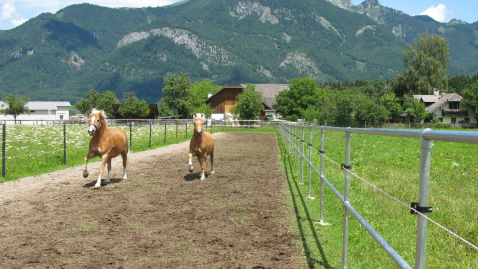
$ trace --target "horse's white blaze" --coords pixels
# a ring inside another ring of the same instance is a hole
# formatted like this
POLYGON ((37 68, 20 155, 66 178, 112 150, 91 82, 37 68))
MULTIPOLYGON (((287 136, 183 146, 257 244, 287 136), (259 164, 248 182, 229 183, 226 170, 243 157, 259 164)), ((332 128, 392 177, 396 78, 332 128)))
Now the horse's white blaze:
MULTIPOLYGON (((96 129, 95 125, 90 125, 89 126, 89 132, 91 132, 95 131, 95 127, 96 129)), ((95 124, 96 118, 94 115, 91 119, 91 120, 90 124, 95 124)))

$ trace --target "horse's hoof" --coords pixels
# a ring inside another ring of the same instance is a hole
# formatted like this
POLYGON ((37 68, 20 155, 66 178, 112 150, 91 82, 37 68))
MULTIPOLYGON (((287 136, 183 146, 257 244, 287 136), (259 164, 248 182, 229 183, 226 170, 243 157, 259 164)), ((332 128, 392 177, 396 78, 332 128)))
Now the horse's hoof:
POLYGON ((193 171, 193 169, 189 169, 189 173, 192 173, 193 171))
POLYGON ((209 173, 211 174, 215 174, 214 170, 209 173))
POLYGON ((98 189, 102 187, 97 185, 96 185, 95 184, 94 189, 98 189))
POLYGON ((86 178, 89 176, 89 173, 86 171, 83 172, 83 177, 86 178))

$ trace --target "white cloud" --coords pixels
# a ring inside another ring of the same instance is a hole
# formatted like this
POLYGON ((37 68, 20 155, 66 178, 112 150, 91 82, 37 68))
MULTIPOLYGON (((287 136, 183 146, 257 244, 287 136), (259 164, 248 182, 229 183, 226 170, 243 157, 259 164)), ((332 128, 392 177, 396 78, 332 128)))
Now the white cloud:
POLYGON ((22 24, 27 21, 29 20, 27 19, 21 18, 23 19, 13 19, 10 21, 13 26, 16 27, 22 24))
POLYGON ((2 15, 0 19, 1 21, 6 20, 12 17, 15 12, 16 12, 15 7, 13 1, 9 1, 3 5, 2 8, 2 15))
POLYGON ((439 6, 433 6, 427 9, 419 15, 427 15, 434 19, 435 20, 441 22, 447 22, 446 20, 446 16, 449 12, 447 9, 446 5, 442 4, 437 5, 439 6))

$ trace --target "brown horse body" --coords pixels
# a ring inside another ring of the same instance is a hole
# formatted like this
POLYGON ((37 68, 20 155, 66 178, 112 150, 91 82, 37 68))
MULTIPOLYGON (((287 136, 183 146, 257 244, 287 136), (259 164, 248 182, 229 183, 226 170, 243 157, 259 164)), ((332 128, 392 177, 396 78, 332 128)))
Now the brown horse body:
POLYGON ((109 130, 106 126, 106 116, 103 111, 99 111, 95 109, 90 113, 89 120, 89 127, 88 132, 92 137, 89 144, 89 150, 87 154, 84 158, 85 164, 83 175, 86 178, 89 174, 87 170, 87 164, 88 160, 97 156, 101 157, 101 162, 98 179, 95 185, 95 188, 101 188, 101 179, 106 163, 108 167, 108 173, 105 182, 107 185, 110 181, 111 175, 111 160, 121 154, 123 161, 124 172, 123 173, 123 179, 127 179, 126 171, 128 147, 128 143, 126 133, 120 129, 109 130))
POLYGON ((193 172, 192 157, 196 155, 201 167, 201 180, 205 180, 205 171, 207 155, 210 155, 211 169, 211 174, 214 174, 214 142, 212 134, 206 131, 202 131, 202 125, 204 121, 204 117, 201 113, 199 117, 194 116, 194 122, 195 126, 193 135, 190 142, 189 159, 189 172, 193 172))

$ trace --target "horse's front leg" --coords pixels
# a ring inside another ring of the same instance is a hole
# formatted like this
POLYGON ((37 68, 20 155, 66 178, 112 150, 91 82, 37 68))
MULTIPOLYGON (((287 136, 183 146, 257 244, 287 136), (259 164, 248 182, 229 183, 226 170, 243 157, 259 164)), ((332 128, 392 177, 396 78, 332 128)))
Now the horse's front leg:
POLYGON ((87 166, 88 160, 95 157, 96 155, 92 152, 88 151, 87 155, 84 158, 84 164, 85 166, 83 172, 83 177, 86 178, 89 176, 89 171, 88 173, 87 166))
POLYGON ((96 183, 94 187, 96 189, 101 188, 101 181, 102 175, 104 171, 104 169, 107 163, 109 158, 108 157, 106 153, 105 155, 103 155, 99 171, 99 176, 96 183))
POLYGON ((198 157, 201 167, 201 178, 199 179, 204 180, 205 178, 205 172, 206 164, 207 154, 203 154, 205 155, 198 157))
POLYGON ((189 154, 189 172, 192 173, 193 171, 192 156, 193 156, 191 152, 189 154))

